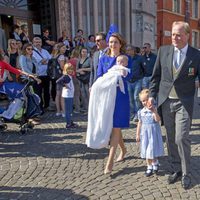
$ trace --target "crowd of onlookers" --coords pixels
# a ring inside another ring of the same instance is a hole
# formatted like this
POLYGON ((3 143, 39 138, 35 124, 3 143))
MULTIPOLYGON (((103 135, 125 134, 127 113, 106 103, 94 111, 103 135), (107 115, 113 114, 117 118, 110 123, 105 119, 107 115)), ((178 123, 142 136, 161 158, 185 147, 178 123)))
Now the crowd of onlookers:
MULTIPOLYGON (((52 109, 52 104, 49 102, 55 102, 56 111, 54 115, 65 117, 64 105, 64 101, 62 97, 62 85, 57 84, 56 80, 62 75, 62 71, 66 63, 71 63, 74 68, 73 80, 74 88, 74 102, 73 100, 74 113, 87 113, 89 98, 89 92, 92 85, 96 78, 96 72, 98 65, 99 58, 106 53, 107 49, 106 34, 102 32, 97 33, 94 35, 84 36, 83 30, 79 29, 76 34, 76 36, 72 39, 68 36, 66 30, 62 30, 62 36, 57 41, 53 41, 50 36, 50 33, 48 28, 43 29, 42 36, 36 36, 31 40, 28 34, 28 29, 27 25, 22 25, 20 28, 18 25, 14 25, 13 30, 8 41, 8 47, 6 52, 5 50, 5 61, 14 67, 19 68, 30 74, 36 74, 41 80, 41 84, 33 84, 34 92, 39 95, 41 99, 41 105, 42 112, 52 109), (60 71, 57 77, 53 77, 48 74, 48 65, 52 59, 56 60, 60 71)), ((151 75, 156 58, 155 54, 151 52, 151 45, 146 42, 142 48, 136 47, 130 44, 127 44, 126 49, 126 54, 132 58, 133 62, 132 70, 133 72, 133 77, 128 81, 128 86, 131 108, 131 120, 133 119, 137 122, 137 112, 141 106, 139 102, 139 92, 144 88, 148 88, 151 75)), ((8 72, 5 74, 5 78, 9 81, 20 81, 19 77, 8 72)))

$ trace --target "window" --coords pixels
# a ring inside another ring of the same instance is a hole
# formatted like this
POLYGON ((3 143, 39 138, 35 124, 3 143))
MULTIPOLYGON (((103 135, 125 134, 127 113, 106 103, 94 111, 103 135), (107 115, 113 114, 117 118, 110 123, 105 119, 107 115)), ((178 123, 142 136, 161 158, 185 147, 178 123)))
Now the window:
POLYGON ((198 0, 193 0, 192 5, 192 17, 194 18, 198 18, 198 0))
POLYGON ((0 6, 10 7, 11 8, 15 8, 19 9, 28 10, 28 5, 27 0, 1 0, 0 2, 0 6))
POLYGON ((173 0, 173 11, 177 13, 180 13, 180 0, 173 0))
POLYGON ((198 41, 198 32, 194 31, 192 31, 192 46, 196 48, 199 48, 198 41))

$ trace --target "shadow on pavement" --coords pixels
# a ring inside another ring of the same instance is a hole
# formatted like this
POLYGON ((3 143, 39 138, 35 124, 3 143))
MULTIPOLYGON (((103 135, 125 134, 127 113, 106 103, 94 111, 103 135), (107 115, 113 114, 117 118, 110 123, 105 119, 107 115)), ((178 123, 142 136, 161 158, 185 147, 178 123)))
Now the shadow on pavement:
POLYGON ((4 187, 0 187, 0 200, 18 199, 23 200, 56 200, 54 199, 63 200, 72 200, 76 199, 87 200, 90 199, 82 195, 76 194, 71 190, 67 189, 62 189, 64 190, 46 188, 38 187, 14 187, 2 186, 4 187))
POLYGON ((88 148, 84 143, 82 133, 80 133, 76 130, 73 130, 67 133, 63 132, 63 129, 58 129, 55 134, 51 129, 45 129, 42 133, 36 134, 23 135, 19 136, 18 134, 6 134, 0 135, 0 157, 23 157, 40 156, 48 158, 67 158, 71 157, 75 155, 83 159, 102 159, 106 157, 108 153, 107 149, 96 150, 88 148))

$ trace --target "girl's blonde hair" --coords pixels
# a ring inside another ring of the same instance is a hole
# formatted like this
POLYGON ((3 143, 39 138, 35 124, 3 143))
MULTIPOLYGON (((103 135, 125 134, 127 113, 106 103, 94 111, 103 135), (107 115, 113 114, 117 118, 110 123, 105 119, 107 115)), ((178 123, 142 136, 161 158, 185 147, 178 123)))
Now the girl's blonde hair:
POLYGON ((8 39, 8 47, 7 52, 10 53, 11 51, 11 45, 13 42, 16 43, 16 40, 14 39, 8 39))
POLYGON ((76 48, 73 49, 71 53, 70 58, 79 58, 80 53, 80 49, 76 47, 76 48))
POLYGON ((143 89, 139 94, 139 96, 140 100, 142 95, 143 97, 143 95, 147 97, 148 99, 149 97, 149 89, 143 89))
POLYGON ((70 63, 66 63, 64 66, 63 70, 63 74, 67 75, 69 72, 70 71, 74 71, 74 68, 72 64, 70 63))

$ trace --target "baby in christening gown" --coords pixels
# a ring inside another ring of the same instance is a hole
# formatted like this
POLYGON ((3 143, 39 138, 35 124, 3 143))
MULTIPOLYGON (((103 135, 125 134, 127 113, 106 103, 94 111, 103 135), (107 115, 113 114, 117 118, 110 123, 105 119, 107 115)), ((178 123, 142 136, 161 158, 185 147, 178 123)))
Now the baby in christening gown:
POLYGON ((88 123, 86 139, 86 143, 88 147, 96 149, 107 147, 109 142, 112 129, 113 125, 113 116, 115 105, 116 93, 116 89, 119 85, 121 91, 125 94, 123 81, 121 76, 125 77, 130 72, 128 68, 125 67, 128 65, 128 57, 125 55, 119 55, 116 60, 116 64, 112 68, 108 70, 108 72, 101 77, 99 77, 93 85, 91 89, 89 105, 88 112, 88 123))

